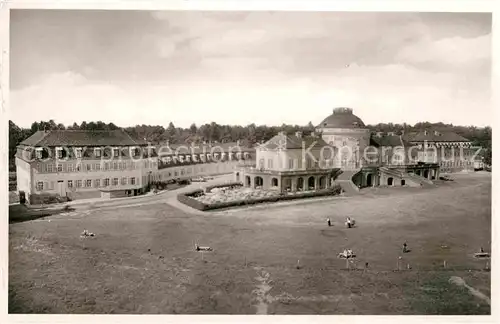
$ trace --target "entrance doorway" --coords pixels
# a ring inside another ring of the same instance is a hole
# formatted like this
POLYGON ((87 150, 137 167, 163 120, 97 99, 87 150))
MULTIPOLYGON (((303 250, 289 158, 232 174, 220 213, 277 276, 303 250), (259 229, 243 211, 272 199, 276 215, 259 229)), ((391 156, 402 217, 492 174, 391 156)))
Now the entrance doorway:
POLYGON ((366 180, 366 185, 369 187, 373 185, 373 176, 372 174, 368 174, 366 180))
POLYGON ((315 178, 312 176, 308 178, 308 189, 310 190, 314 190, 315 188, 315 178))
POLYGON ((297 180, 297 190, 302 191, 304 188, 304 182, 303 178, 299 177, 297 180))
POLYGON ((66 192, 63 180, 59 180, 57 183, 57 192, 61 197, 65 197, 66 196, 66 192))
POLYGON ((388 186, 392 186, 394 181, 395 180, 391 177, 389 177, 387 181, 388 186))
POLYGON ((257 176, 256 178, 255 176, 254 182, 255 182, 254 184, 255 188, 262 187, 263 185, 263 178, 259 176, 257 176))

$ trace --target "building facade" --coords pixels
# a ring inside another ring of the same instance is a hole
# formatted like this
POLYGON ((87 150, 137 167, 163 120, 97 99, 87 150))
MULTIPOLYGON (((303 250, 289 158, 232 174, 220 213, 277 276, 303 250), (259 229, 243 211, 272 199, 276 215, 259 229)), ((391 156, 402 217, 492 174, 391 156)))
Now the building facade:
POLYGON ((291 192, 326 189, 331 187, 339 169, 331 167, 324 167, 320 166, 320 162, 333 164, 332 160, 327 158, 323 160, 322 155, 327 155, 333 158, 332 152, 324 152, 323 149, 328 146, 318 135, 307 136, 303 136, 300 131, 291 136, 281 132, 270 140, 256 148, 256 164, 250 167, 244 166, 235 172, 235 180, 243 183, 244 186, 253 188, 269 190, 278 190, 284 192, 291 192))
POLYGON ((255 154, 252 148, 242 146, 237 143, 228 143, 217 145, 206 144, 201 146, 185 145, 160 145, 152 146, 145 142, 131 138, 124 130, 107 131, 54 130, 37 132, 18 145, 16 157, 17 183, 20 196, 33 203, 43 196, 50 195, 71 200, 102 197, 108 198, 132 196, 144 193, 152 182, 187 179, 205 175, 231 173, 241 165, 254 163, 255 154))
POLYGON ((122 130, 110 131, 95 131, 53 130, 51 131, 39 131, 18 145, 16 157, 17 183, 19 192, 29 200, 43 194, 54 195, 71 199, 126 196, 137 195, 146 187, 145 174, 156 168, 155 161, 151 159, 146 150, 147 144, 133 139, 122 130))
POLYGON ((371 186, 422 186, 428 184, 439 177, 439 164, 418 161, 418 152, 411 149, 412 145, 401 136, 393 133, 383 134, 372 134, 360 118, 353 114, 353 109, 341 107, 334 109, 332 114, 321 122, 311 136, 304 137, 300 134, 291 135, 280 133, 256 149, 256 166, 243 168, 235 173, 235 178, 241 180, 245 186, 259 188, 278 190, 282 192, 326 189, 337 182, 347 189, 351 187, 356 189, 371 186))
POLYGON ((229 142, 225 143, 207 143, 198 145, 184 144, 172 144, 156 145, 155 147, 158 157, 158 162, 157 169, 152 175, 152 181, 167 181, 175 179, 188 179, 196 177, 231 173, 243 165, 253 165, 255 162, 255 149, 237 142, 229 142))
POLYGON ((471 141, 453 132, 442 132, 435 130, 426 130, 418 133, 411 133, 406 136, 406 140, 413 145, 418 146, 418 161, 430 163, 437 163, 440 167, 441 172, 450 173, 464 171, 473 171, 478 168, 482 162, 478 154, 478 148, 473 146, 471 141))

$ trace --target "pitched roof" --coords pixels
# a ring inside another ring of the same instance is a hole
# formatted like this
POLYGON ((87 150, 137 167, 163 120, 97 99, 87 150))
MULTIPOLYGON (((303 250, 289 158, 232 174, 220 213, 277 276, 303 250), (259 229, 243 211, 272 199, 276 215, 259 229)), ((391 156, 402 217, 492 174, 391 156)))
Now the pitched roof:
POLYGON ((314 148, 321 148, 329 145, 320 137, 308 136, 303 136, 299 137, 295 135, 288 135, 283 133, 279 133, 272 138, 261 146, 262 147, 268 149, 279 149, 277 148, 286 149, 302 149, 304 144, 305 149, 309 149, 312 144, 314 148))
POLYGON ((470 142, 470 140, 454 132, 448 131, 442 132, 432 131, 423 131, 419 132, 411 133, 406 136, 406 140, 410 142, 422 142, 426 141, 431 142, 470 142))
POLYGON ((165 156, 176 153, 179 154, 187 154, 214 153, 227 153, 234 152, 232 153, 243 152, 255 152, 255 148, 242 145, 235 142, 230 142, 228 143, 217 143, 193 145, 189 144, 159 144, 155 146, 157 153, 162 156, 165 156))
POLYGON ((123 146, 148 145, 144 140, 134 139, 122 129, 106 131, 69 130, 60 130, 38 131, 24 141, 20 143, 20 145, 31 146, 41 146, 45 147, 58 146, 123 146))
POLYGON ((385 147, 396 147, 401 146, 408 147, 412 145, 403 139, 398 135, 390 135, 374 136, 372 135, 370 139, 370 145, 372 145, 380 147, 384 146, 385 147))

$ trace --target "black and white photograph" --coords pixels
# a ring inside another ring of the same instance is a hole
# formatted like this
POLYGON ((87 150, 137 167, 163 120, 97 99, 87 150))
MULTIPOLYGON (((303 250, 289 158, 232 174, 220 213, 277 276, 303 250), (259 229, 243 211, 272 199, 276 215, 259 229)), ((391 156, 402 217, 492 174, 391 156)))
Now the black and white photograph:
POLYGON ((7 63, 8 101, 4 118, 8 131, 8 208, 4 221, 8 238, 5 278, 9 314, 308 315, 492 315, 492 129, 494 116, 492 101, 492 12, 295 10, 203 9, 101 9, 96 2, 93 9, 9 8, 7 63))

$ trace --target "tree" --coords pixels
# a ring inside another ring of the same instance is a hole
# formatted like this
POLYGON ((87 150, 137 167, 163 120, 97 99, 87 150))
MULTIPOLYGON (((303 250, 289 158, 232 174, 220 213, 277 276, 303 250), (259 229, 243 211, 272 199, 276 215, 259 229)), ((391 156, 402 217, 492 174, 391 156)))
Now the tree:
POLYGON ((177 131, 174 124, 171 122, 170 122, 165 132, 168 141, 173 143, 176 142, 176 137, 177 131))
POLYGON ((75 130, 79 130, 80 128, 80 127, 75 121, 72 126, 68 127, 68 129, 75 130))
POLYGON ((192 124, 191 124, 190 128, 190 132, 192 135, 196 135, 197 133, 197 129, 198 131, 196 124, 194 123, 192 124))

